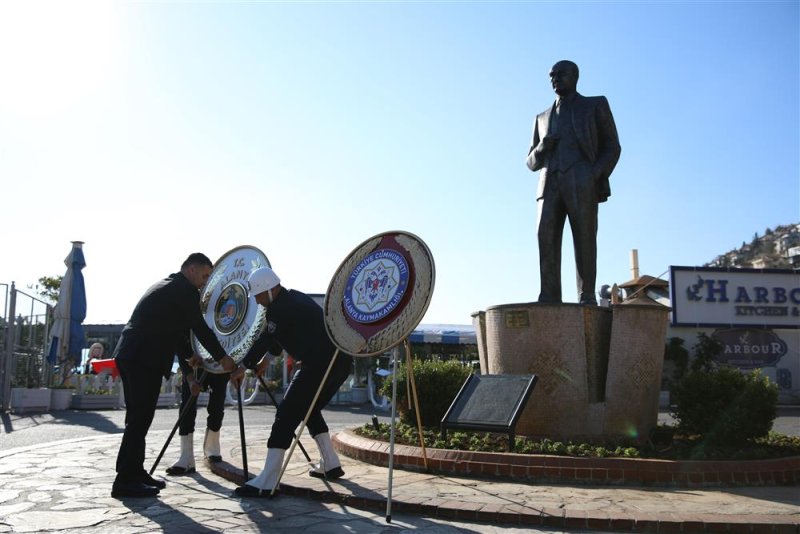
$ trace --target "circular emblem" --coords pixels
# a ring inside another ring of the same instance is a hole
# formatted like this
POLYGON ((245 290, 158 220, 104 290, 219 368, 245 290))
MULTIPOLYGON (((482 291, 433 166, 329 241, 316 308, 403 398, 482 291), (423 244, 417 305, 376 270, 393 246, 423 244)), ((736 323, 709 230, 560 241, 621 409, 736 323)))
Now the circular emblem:
POLYGON ((229 334, 237 329, 241 324, 245 316, 248 306, 247 292, 241 282, 234 282, 223 288, 220 293, 214 308, 214 323, 217 331, 223 334, 229 334))
POLYGON ((325 297, 324 308, 326 330, 333 343, 343 352, 356 356, 370 356, 381 353, 402 342, 419 323, 428 307, 432 293, 435 275, 433 259, 427 246, 417 237, 405 232, 395 231, 376 235, 355 248, 342 263, 332 279, 325 297))
MULTIPOLYGON (((241 361, 266 326, 266 309, 256 303, 254 297, 249 297, 246 287, 247 279, 252 271, 270 264, 265 254, 255 247, 247 246, 239 246, 224 254, 215 264, 208 281, 200 293, 200 307, 205 321, 214 333, 223 348, 237 363, 241 361)), ((191 340, 193 349, 203 360, 203 366, 207 371, 218 374, 225 372, 192 332, 191 340)))
POLYGON ((402 300, 408 288, 409 268, 404 257, 400 252, 389 249, 380 249, 370 254, 357 264, 348 278, 343 299, 344 309, 350 318, 360 323, 373 323, 382 319, 395 310, 402 300))

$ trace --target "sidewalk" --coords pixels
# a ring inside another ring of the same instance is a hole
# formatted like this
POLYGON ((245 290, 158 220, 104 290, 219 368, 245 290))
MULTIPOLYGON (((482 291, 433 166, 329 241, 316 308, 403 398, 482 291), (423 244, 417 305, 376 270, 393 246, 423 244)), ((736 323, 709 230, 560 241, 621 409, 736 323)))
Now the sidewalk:
MULTIPOLYGON (((109 497, 120 434, 0 451, 0 532, 78 531, 83 532, 259 532, 380 532, 398 530, 449 532, 626 531, 671 532, 800 532, 800 491, 797 486, 740 487, 716 489, 684 489, 520 484, 495 480, 478 480, 395 469, 393 473, 391 523, 386 522, 389 469, 342 457, 345 478, 331 483, 307 476, 307 464, 300 448, 296 448, 282 481, 281 495, 274 499, 239 499, 231 496, 236 483, 213 474, 208 464, 198 463, 198 473, 187 477, 166 477, 163 470, 178 457, 178 441, 174 440, 154 474, 168 483, 158 498, 117 500, 109 497)), ((243 464, 239 436, 231 432, 222 434, 223 463, 215 465, 214 472, 236 480, 243 464)), ((251 476, 260 472, 265 456, 267 429, 248 428, 248 466, 251 476)), ((159 430, 148 435, 147 467, 151 466, 169 432, 159 430)), ((318 454, 314 442, 306 434, 301 442, 314 461, 318 454)), ((195 446, 199 452, 201 434, 197 434, 195 446)))
MULTIPOLYGON (((174 440, 155 473, 156 478, 166 480, 168 486, 155 498, 117 500, 110 497, 116 455, 122 434, 109 434, 4 450, 0 451, 0 532, 141 533, 161 532, 176 533, 224 533, 263 532, 317 534, 342 532, 365 533, 417 530, 437 534, 472 532, 533 532, 529 529, 497 527, 445 520, 401 513, 393 514, 391 524, 385 521, 385 507, 367 511, 335 502, 327 502, 285 494, 274 500, 243 500, 233 497, 234 484, 213 474, 205 463, 198 463, 196 475, 168 478, 163 472, 179 455, 179 444, 174 440)), ((148 435, 147 464, 148 470, 168 436, 169 431, 155 431, 148 435)), ((222 436, 223 453, 238 447, 239 435, 233 433, 222 436)), ((248 442, 266 439, 266 431, 248 436, 248 442)), ((196 436, 196 449, 200 444, 200 436, 196 436)))
MULTIPOLYGON (((575 530, 671 532, 783 532, 800 533, 800 489, 797 485, 717 488, 683 488, 577 485, 547 485, 486 478, 477 479, 394 469, 392 484, 392 510, 448 520, 477 521, 485 524, 575 530)), ((308 466, 299 447, 295 451, 281 483, 282 494, 296 495, 373 510, 386 509, 389 481, 389 468, 357 461, 340 454, 346 476, 331 483, 307 476, 308 466)), ((343 442, 347 448, 360 447, 374 458, 384 453, 383 464, 388 466, 388 446, 344 432, 333 438, 341 451, 343 442)), ((253 441, 248 436, 248 466, 251 477, 261 471, 266 452, 265 440, 253 441)), ((214 472, 231 480, 240 480, 242 461, 239 448, 234 448, 227 462, 213 467, 214 472)), ((319 455, 313 440, 307 437, 300 441, 314 462, 319 455)), ((406 455, 412 447, 396 447, 395 456, 406 455)))

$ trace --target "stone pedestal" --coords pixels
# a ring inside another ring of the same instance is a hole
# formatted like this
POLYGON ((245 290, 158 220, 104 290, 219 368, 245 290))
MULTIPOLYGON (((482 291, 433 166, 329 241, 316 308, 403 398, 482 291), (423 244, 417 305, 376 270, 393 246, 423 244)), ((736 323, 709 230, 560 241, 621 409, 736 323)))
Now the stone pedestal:
POLYGON ((485 312, 481 311, 475 313, 472 315, 474 328, 476 333, 476 341, 479 348, 478 350, 479 356, 479 361, 481 372, 485 372, 483 370, 488 368, 488 363, 486 359, 488 354, 486 347, 486 329, 485 312))
POLYGON ((555 439, 617 439, 623 437, 643 442, 657 423, 658 407, 665 338, 669 308, 659 305, 617 305, 610 308, 572 304, 551 304, 526 303, 494 306, 474 315, 482 374, 537 374, 538 382, 516 427, 517 434, 555 439))

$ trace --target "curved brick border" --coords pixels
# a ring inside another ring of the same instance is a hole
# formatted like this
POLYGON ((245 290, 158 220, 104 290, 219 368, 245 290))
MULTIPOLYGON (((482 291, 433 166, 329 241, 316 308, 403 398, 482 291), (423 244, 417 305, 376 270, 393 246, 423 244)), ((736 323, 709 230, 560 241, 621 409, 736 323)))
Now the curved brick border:
MULTIPOLYGON (((577 530, 599 530, 605 532, 643 532, 666 533, 697 532, 725 532, 731 534, 775 533, 800 534, 800 523, 796 514, 776 515, 760 513, 738 514, 682 513, 678 510, 660 512, 610 512, 569 507, 544 507, 533 505, 520 505, 514 498, 502 503, 489 503, 459 500, 457 493, 436 496, 407 494, 395 496, 391 508, 397 513, 406 513, 449 520, 474 521, 497 525, 514 525, 522 527, 562 529, 569 532, 577 530)), ((379 482, 380 492, 370 485, 368 477, 360 482, 355 488, 337 485, 330 486, 312 477, 294 477, 292 485, 281 483, 281 493, 287 494, 379 512, 386 512, 386 500, 383 495, 384 479, 379 482)), ((333 440, 340 452, 349 451, 348 456, 386 461, 388 457, 388 444, 359 437, 349 431, 334 433, 333 440)), ((223 462, 206 464, 212 472, 237 484, 241 483, 243 472, 240 466, 223 462)), ((415 447, 395 446, 394 466, 400 458, 409 463, 409 454, 419 450, 415 447)), ((451 462, 464 452, 456 451, 429 450, 429 455, 450 454, 452 459, 436 461, 451 462)), ((409 469, 422 470, 421 456, 415 456, 409 469)), ((490 455, 507 461, 508 454, 490 455)), ((496 469, 495 473, 502 473, 505 469, 496 469)), ((486 463, 469 460, 471 464, 486 463)), ((465 471, 452 471, 461 475, 465 471)))
MULTIPOLYGON (((429 470, 436 473, 469 476, 507 478, 536 482, 684 487, 756 486, 765 485, 794 485, 800 483, 800 456, 765 460, 737 461, 681 461, 617 458, 579 458, 543 455, 530 455, 507 453, 488 453, 426 448, 429 470)), ((370 464, 388 466, 389 454, 389 443, 361 437, 349 429, 333 435, 334 447, 344 455, 370 464)), ((394 467, 420 471, 425 469, 421 448, 396 444, 394 448, 394 467)))

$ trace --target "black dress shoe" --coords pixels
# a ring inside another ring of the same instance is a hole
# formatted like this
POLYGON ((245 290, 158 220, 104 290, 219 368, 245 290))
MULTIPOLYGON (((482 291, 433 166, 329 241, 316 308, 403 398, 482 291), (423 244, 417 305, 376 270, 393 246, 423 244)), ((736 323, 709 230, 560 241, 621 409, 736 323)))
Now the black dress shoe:
POLYGON ((163 489, 166 487, 166 483, 163 481, 154 479, 148 472, 144 471, 140 475, 140 482, 147 486, 154 487, 159 489, 163 489))
POLYGON ((334 480, 342 477, 345 473, 341 467, 336 467, 324 473, 311 469, 308 474, 313 477, 318 478, 329 480, 334 480))
POLYGON ((115 498, 121 498, 130 497, 134 498, 151 497, 156 497, 159 493, 159 489, 154 487, 148 486, 138 481, 118 482, 115 481, 112 487, 111 496, 115 498))
POLYGON ((190 467, 186 468, 178 466, 172 466, 166 469, 166 474, 173 476, 188 475, 196 472, 195 467, 190 467))
MULTIPOLYGON (((234 490, 234 494, 239 497, 266 498, 272 498, 273 496, 270 489, 263 489, 263 490, 247 484, 238 487, 234 490)), ((278 493, 277 489, 275 495, 277 495, 278 493)))
POLYGON ((218 463, 222 462, 222 457, 218 455, 212 455, 207 457, 208 461, 212 463, 218 463))

